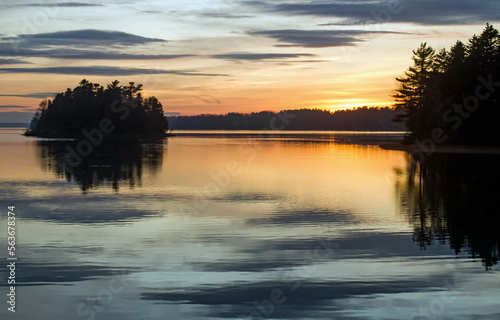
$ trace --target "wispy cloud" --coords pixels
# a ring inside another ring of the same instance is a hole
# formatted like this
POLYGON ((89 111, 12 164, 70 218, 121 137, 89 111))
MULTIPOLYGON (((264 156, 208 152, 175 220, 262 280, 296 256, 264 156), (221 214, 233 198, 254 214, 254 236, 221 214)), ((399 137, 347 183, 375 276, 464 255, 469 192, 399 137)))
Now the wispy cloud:
MULTIPOLYGON (((115 51, 89 50, 87 49, 76 49, 60 47, 45 49, 35 49, 25 48, 24 46, 16 51, 15 52, 10 44, 0 44, 0 56, 32 57, 40 57, 58 59, 87 60, 162 60, 182 58, 195 56, 196 55, 184 54, 140 54, 126 53, 115 51)), ((2 64, 2 60, 0 58, 0 64, 2 64)))
POLYGON ((80 47, 96 46, 113 47, 131 46, 148 44, 153 43, 166 43, 167 41, 163 39, 151 38, 136 35, 119 31, 113 31, 89 29, 85 29, 83 30, 61 31, 48 33, 28 34, 23 34, 13 37, 5 37, 1 40, 8 42, 22 42, 24 46, 37 47, 64 46, 68 46, 68 45, 80 47))
POLYGON ((0 73, 39 73, 54 74, 77 75, 88 75, 111 76, 124 76, 129 75, 152 74, 169 74, 187 76, 229 76, 226 74, 219 74, 201 73, 194 71, 165 70, 161 69, 126 68, 101 66, 82 66, 78 67, 70 66, 66 66, 62 67, 29 68, 0 68, 0 73))
POLYGON ((19 94, 0 94, 0 96, 9 97, 17 97, 36 98, 41 99, 55 96, 55 93, 53 92, 40 92, 38 93, 19 94))
POLYGON ((67 7, 71 8, 80 7, 100 7, 104 6, 102 4, 94 3, 74 2, 61 2, 57 3, 32 3, 20 5, 17 6, 36 7, 67 7))
POLYGON ((407 0, 398 1, 399 5, 386 1, 361 0, 355 1, 335 1, 319 1, 284 3, 273 3, 261 1, 246 1, 247 5, 260 8, 264 11, 279 13, 285 15, 306 15, 310 16, 342 18, 352 21, 383 22, 403 22, 424 25, 440 25, 484 23, 488 21, 499 21, 500 2, 496 0, 483 0, 480 4, 467 0, 421 0, 417 1, 407 0), (392 14, 388 9, 389 5, 392 9, 392 14))
POLYGON ((205 18, 209 18, 228 19, 239 19, 248 18, 252 18, 255 16, 243 14, 238 14, 223 12, 207 12, 202 14, 198 16, 205 18))
POLYGON ((22 34, 17 36, 5 37, 0 37, 0 56, 9 57, 37 57, 80 60, 84 59, 89 60, 158 60, 173 59, 194 56, 189 54, 143 54, 131 53, 128 49, 133 48, 145 49, 142 46, 158 43, 167 43, 167 40, 144 37, 124 32, 87 29, 88 30, 61 31, 49 33, 27 34, 22 34))
POLYGON ((295 54, 279 53, 229 53, 227 54, 223 54, 213 55, 210 57, 218 59, 237 60, 248 60, 255 61, 262 60, 281 59, 285 59, 303 57, 312 57, 316 55, 312 54, 305 54, 299 53, 295 54))
POLYGON ((196 98, 208 104, 216 104, 220 105, 221 103, 221 101, 212 96, 208 95, 199 95, 201 96, 196 96, 196 98))
POLYGON ((16 59, 6 59, 0 58, 0 65, 15 64, 27 64, 28 62, 22 60, 16 59))
POLYGON ((164 12, 157 10, 145 10, 141 11, 142 13, 153 14, 160 14, 164 13, 164 12))
POLYGON ((280 42, 276 47, 297 47, 318 48, 327 47, 350 46, 354 46, 358 43, 365 41, 364 37, 365 37, 371 34, 403 34, 400 32, 376 31, 348 30, 308 30, 287 29, 283 30, 274 30, 256 31, 248 32, 252 35, 260 35, 275 39, 280 42))

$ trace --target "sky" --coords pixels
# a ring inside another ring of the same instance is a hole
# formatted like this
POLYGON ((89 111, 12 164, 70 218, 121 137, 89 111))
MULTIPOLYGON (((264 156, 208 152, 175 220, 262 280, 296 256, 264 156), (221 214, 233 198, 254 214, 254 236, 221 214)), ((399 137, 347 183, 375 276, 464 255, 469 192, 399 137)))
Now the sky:
POLYGON ((480 33, 487 22, 498 28, 500 5, 499 0, 350 0, 311 1, 275 0, 209 0, 93 1, 0 1, 0 122, 28 122, 41 101, 78 84, 83 79, 104 85, 118 79, 123 85, 132 82, 144 84, 144 96, 156 96, 162 103, 167 115, 217 114, 303 108, 316 108, 332 110, 362 106, 385 106, 393 104, 392 94, 396 85, 395 77, 402 76, 411 63, 412 51, 424 41, 436 49, 448 48, 458 40, 467 41, 472 35, 480 33))

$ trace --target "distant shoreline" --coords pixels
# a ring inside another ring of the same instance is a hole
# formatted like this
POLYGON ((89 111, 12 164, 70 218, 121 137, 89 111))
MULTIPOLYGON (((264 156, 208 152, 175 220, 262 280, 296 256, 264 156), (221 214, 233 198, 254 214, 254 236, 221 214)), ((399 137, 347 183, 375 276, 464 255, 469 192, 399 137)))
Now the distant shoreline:
MULTIPOLYGON (((209 132, 224 131, 238 132, 239 131, 248 131, 271 132, 348 132, 371 133, 377 133, 381 132, 386 133, 399 133, 403 134, 408 132, 404 130, 374 130, 361 128, 361 129, 342 130, 342 129, 337 130, 323 129, 295 129, 285 130, 287 129, 280 130, 276 130, 270 129, 266 130, 260 129, 228 129, 220 128, 222 129, 208 128, 198 129, 172 128, 171 131, 177 131, 181 132, 186 131, 205 131, 209 132)), ((29 127, 29 123, 0 123, 0 128, 16 128, 25 129, 29 127)))
MULTIPOLYGON (((476 146, 470 146, 459 145, 455 146, 435 146, 435 150, 432 151, 432 153, 448 154, 500 154, 500 147, 476 146)), ((380 144, 379 147, 385 150, 399 151, 412 152, 424 152, 420 146, 414 144, 406 145, 399 143, 397 144, 380 144)))
MULTIPOLYGON (((110 135, 112 134, 105 135, 101 135, 102 139, 110 140, 114 139, 121 140, 127 139, 134 140, 134 139, 141 140, 151 140, 162 139, 168 137, 175 136, 171 133, 165 133, 160 135, 140 135, 124 134, 110 135)), ((83 140, 89 140, 89 136, 83 135, 38 135, 32 134, 28 132, 24 132, 22 135, 29 137, 32 137, 46 139, 62 139, 83 140)))

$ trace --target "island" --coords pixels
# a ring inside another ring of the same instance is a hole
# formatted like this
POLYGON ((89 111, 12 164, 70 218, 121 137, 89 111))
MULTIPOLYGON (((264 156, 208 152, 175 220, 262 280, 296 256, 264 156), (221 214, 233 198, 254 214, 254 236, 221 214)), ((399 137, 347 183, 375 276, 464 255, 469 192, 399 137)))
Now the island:
POLYGON ((119 138, 162 138, 169 135, 168 130, 168 121, 164 115, 163 106, 154 95, 148 98, 142 97, 142 85, 130 81, 128 86, 123 86, 116 80, 105 87, 83 79, 75 89, 69 88, 64 92, 58 94, 52 99, 46 99, 41 102, 38 109, 33 118, 29 127, 24 134, 30 136, 49 138, 76 138, 99 139, 108 137, 119 138))

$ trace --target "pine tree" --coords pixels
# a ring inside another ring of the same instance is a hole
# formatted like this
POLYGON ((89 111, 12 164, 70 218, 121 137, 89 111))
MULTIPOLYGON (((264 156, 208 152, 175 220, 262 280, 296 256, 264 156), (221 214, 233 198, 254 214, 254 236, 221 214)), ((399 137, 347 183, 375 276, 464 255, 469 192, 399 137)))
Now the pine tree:
POLYGON ((403 109, 403 113, 393 120, 405 123, 411 134, 406 138, 414 143, 418 139, 431 138, 434 130, 438 129, 442 130, 446 136, 446 143, 463 144, 477 144, 500 145, 500 90, 492 90, 491 83, 488 88, 484 88, 485 84, 490 82, 497 83, 500 79, 500 32, 487 23, 482 33, 471 37, 466 45, 458 40, 448 51, 444 49, 437 53, 425 43, 413 52, 413 65, 405 72, 405 77, 397 78, 398 86, 394 96, 397 107, 403 109), (490 91, 479 96, 477 89, 481 87, 490 91))
POLYGON ((405 73, 405 77, 400 78, 396 78, 398 83, 397 94, 393 95, 396 100, 396 107, 403 109, 403 113, 396 117, 395 121, 400 122, 404 122, 412 134, 412 138, 423 138, 426 134, 425 112, 430 108, 426 104, 425 98, 426 92, 429 86, 431 76, 435 67, 435 51, 425 43, 422 43, 418 49, 413 51, 414 56, 412 58, 414 63, 405 73))
MULTIPOLYGON (((470 39, 466 49, 467 54, 463 67, 465 87, 463 89, 463 96, 476 96, 475 89, 478 86, 480 78, 486 79, 491 78, 495 81, 500 80, 498 54, 500 46, 500 33, 488 23, 480 35, 475 35, 470 39)), ((500 129, 497 127, 500 120, 500 101, 498 92, 494 92, 489 98, 479 103, 479 108, 470 114, 470 116, 458 130, 465 143, 474 144, 498 144, 498 139, 500 139, 500 129)))
POLYGON ((163 113, 163 108, 160 102, 154 97, 144 99, 141 93, 142 85, 130 82, 128 86, 120 86, 118 81, 114 81, 105 88, 97 83, 93 83, 83 79, 75 89, 68 89, 63 93, 57 94, 55 98, 42 103, 27 134, 36 136, 49 137, 81 137, 83 132, 98 129, 102 120, 107 119, 111 121, 114 128, 112 135, 150 137, 163 136, 168 128, 168 123, 163 113))

